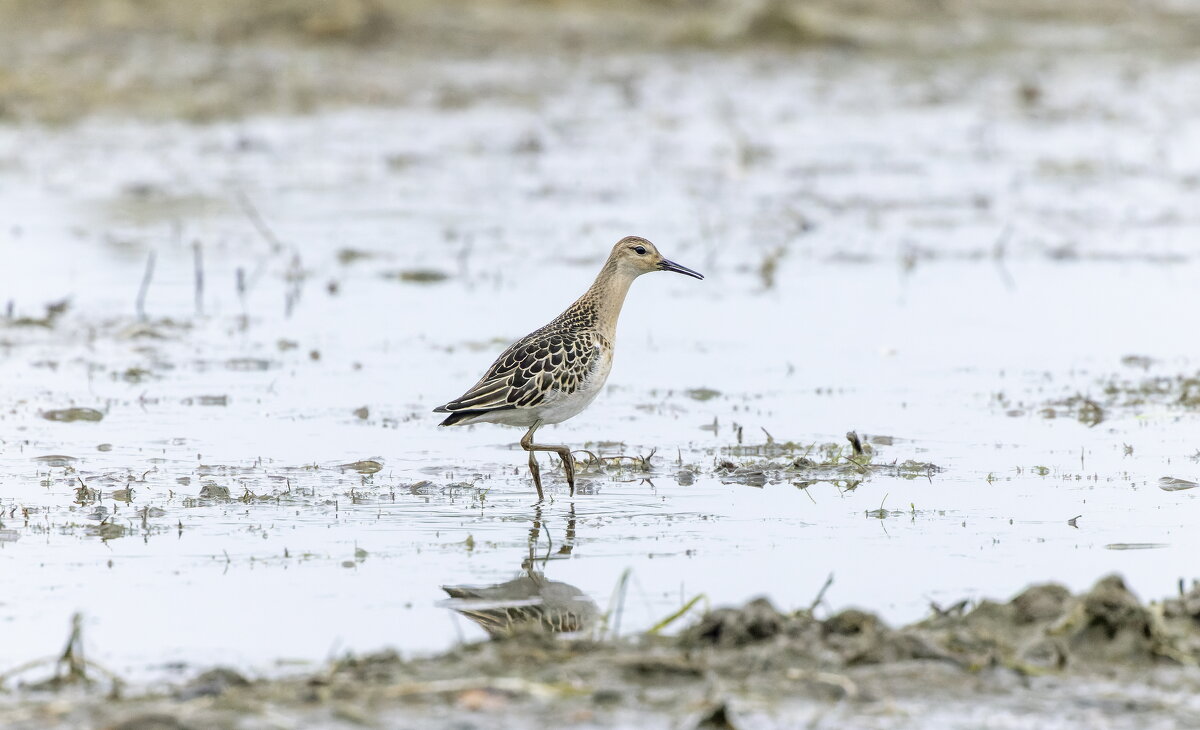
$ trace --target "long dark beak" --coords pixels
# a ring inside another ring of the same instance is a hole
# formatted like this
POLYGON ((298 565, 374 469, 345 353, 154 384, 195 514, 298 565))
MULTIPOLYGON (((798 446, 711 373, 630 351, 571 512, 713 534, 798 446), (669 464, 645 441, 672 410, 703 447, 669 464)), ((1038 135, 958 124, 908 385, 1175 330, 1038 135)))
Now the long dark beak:
POLYGON ((697 272, 667 259, 663 259, 658 266, 660 270, 666 271, 670 271, 679 273, 703 280, 704 276, 697 272))

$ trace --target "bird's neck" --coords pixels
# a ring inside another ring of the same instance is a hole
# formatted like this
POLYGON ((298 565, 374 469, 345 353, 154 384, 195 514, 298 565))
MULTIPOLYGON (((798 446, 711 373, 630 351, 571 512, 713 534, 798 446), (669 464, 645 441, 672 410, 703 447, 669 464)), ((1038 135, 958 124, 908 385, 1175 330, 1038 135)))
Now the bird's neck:
POLYGON ((592 325, 611 342, 614 340, 617 322, 627 294, 632 283, 637 275, 623 270, 610 261, 602 269, 591 286, 568 311, 575 310, 588 316, 592 321, 592 325))

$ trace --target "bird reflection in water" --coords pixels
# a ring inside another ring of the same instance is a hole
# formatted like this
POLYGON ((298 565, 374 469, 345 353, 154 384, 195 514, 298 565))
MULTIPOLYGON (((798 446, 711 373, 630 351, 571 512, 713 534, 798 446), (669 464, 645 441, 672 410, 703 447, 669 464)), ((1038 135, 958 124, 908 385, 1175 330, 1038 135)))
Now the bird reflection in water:
POLYGON ((488 586, 441 586, 450 598, 441 604, 470 619, 484 629, 491 638, 504 638, 530 633, 578 634, 589 630, 596 625, 600 612, 595 602, 579 589, 569 584, 548 579, 543 572, 549 560, 568 558, 574 546, 576 522, 572 504, 567 525, 564 544, 555 552, 547 531, 547 548, 544 556, 536 557, 535 553, 541 541, 543 522, 540 506, 536 508, 529 538, 529 556, 522 561, 523 575, 505 582, 488 586))

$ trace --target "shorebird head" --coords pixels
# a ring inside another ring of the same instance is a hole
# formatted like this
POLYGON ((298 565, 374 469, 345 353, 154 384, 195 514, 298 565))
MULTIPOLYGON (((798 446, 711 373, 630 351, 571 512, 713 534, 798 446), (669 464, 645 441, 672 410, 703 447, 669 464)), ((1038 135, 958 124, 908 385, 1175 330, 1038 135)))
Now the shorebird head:
POLYGON ((697 272, 663 257, 652 243, 646 239, 635 236, 628 236, 618 241, 610 255, 610 263, 624 273, 635 276, 655 271, 672 271, 700 279, 705 278, 697 272))

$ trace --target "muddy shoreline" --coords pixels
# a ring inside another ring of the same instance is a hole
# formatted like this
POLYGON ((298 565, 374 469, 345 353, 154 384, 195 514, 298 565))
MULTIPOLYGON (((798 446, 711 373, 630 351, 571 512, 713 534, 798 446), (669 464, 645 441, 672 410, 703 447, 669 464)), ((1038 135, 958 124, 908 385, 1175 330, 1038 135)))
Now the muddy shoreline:
POLYGON ((130 689, 81 665, 77 677, 68 677, 70 661, 59 661, 57 674, 29 682, 47 666, 7 679, 12 690, 0 699, 0 723, 15 730, 86 726, 127 730, 276 727, 509 727, 790 727, 802 722, 817 727, 959 727, 971 717, 1053 724, 1057 727, 1182 727, 1195 715, 1200 679, 1200 586, 1161 602, 1144 604, 1112 575, 1079 596, 1056 584, 1035 585, 1008 601, 934 607, 929 619, 893 629, 871 613, 849 608, 819 620, 807 609, 785 615, 765 600, 709 612, 674 636, 645 635, 621 640, 561 638, 534 623, 504 639, 467 644, 435 657, 405 657, 393 651, 340 658, 321 671, 282 679, 250 681, 231 669, 212 669, 177 687, 130 689))
POLYGON ((99 115, 210 122, 259 114, 301 114, 352 107, 395 107, 431 96, 449 110, 498 94, 518 102, 538 93, 511 79, 495 78, 480 87, 449 71, 455 64, 502 58, 517 64, 588 68, 596 58, 614 55, 769 54, 827 56, 832 64, 844 56, 878 55, 883 60, 980 61, 1015 53, 1053 54, 1137 52, 1139 58, 1187 56, 1200 23, 1200 8, 1192 4, 1103 2, 995 4, 977 0, 844 3, 783 0, 698 2, 682 0, 562 3, 503 0, 436 2, 429 0, 288 0, 268 5, 216 2, 196 8, 166 1, 109 0, 105 2, 20 0, 0 6, 0 122, 64 124, 99 115))

